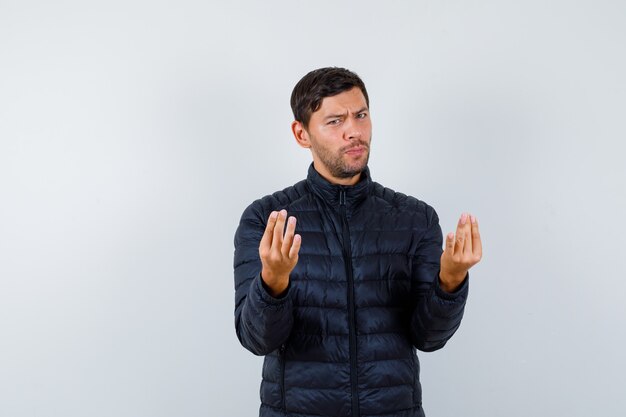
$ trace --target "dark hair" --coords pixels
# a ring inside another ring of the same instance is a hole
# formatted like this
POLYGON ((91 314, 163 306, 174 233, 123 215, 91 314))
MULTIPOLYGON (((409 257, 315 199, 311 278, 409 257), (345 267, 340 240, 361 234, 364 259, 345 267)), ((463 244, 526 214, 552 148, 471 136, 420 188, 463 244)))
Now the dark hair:
POLYGON ((361 90, 369 108, 369 100, 366 88, 363 82, 358 75, 344 68, 332 67, 327 67, 314 70, 305 75, 296 85, 293 90, 291 97, 291 106, 295 120, 300 122, 307 128, 312 113, 318 110, 324 98, 333 96, 357 87, 361 90))

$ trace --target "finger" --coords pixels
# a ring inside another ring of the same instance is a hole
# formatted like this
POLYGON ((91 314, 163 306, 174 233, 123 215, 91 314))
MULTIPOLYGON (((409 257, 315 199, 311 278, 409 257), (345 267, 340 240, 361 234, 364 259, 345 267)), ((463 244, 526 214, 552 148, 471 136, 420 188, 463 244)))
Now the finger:
POLYGON ((296 218, 292 216, 287 219, 287 223, 285 235, 283 241, 281 251, 284 256, 287 257, 289 256, 290 248, 291 248, 294 236, 296 223, 296 218))
POLYGON ((272 248, 280 251, 282 246, 284 230, 285 222, 287 213, 284 209, 279 212, 274 229, 273 233, 272 248))
POLYGON ((472 215, 468 213, 467 216, 466 223, 464 229, 465 238, 464 253, 470 255, 474 252, 472 252, 473 246, 471 230, 471 220, 473 217, 472 215))
POLYGON ((448 233, 446 237, 445 248, 445 252, 447 252, 451 255, 453 255, 454 251, 454 243, 455 245, 454 233, 450 232, 451 233, 448 233))
POLYGON ((296 234, 293 239, 293 243, 289 251, 289 258, 291 259, 295 259, 299 256, 298 255, 301 245, 301 236, 298 234, 296 234))
POLYGON ((463 253, 465 237, 464 229, 467 222, 467 216, 465 212, 461 216, 457 225, 456 236, 456 240, 455 244, 454 253, 463 253))
POLYGON ((273 232, 278 214, 276 211, 272 211, 269 216, 265 230, 260 243, 260 250, 270 250, 272 242, 273 232))
POLYGON ((473 216, 472 221, 472 232, 473 250, 473 254, 478 257, 482 257, 482 245, 477 218, 473 216))

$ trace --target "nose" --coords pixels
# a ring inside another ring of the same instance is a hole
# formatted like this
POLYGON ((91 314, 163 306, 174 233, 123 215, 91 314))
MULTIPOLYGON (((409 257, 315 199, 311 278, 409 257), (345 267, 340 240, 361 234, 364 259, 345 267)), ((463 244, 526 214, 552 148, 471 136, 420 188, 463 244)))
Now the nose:
POLYGON ((345 125, 344 135, 344 139, 348 141, 360 139, 362 135, 361 130, 356 120, 350 118, 346 121, 345 125))

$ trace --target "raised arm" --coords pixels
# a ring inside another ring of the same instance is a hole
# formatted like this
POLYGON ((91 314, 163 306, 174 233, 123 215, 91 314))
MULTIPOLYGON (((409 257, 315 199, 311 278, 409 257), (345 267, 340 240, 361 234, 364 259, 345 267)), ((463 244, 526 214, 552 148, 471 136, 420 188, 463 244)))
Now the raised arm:
POLYGON ((469 268, 480 260, 482 253, 477 221, 466 214, 462 215, 458 224, 456 234, 450 233, 447 237, 445 250, 442 254, 442 236, 436 213, 430 208, 429 219, 429 226, 422 240, 418 251, 413 261, 413 282, 415 306, 412 314, 410 331, 413 343, 419 350, 432 351, 442 348, 456 331, 461 322, 468 293, 469 268))
POLYGON ((289 336, 293 323, 292 304, 288 289, 289 275, 297 263, 301 239, 295 232, 295 217, 287 218, 286 211, 272 212, 265 223, 258 207, 253 204, 243 214, 235 236, 234 272, 235 278, 235 325, 238 338, 244 347, 257 355, 265 355, 278 348, 289 336))

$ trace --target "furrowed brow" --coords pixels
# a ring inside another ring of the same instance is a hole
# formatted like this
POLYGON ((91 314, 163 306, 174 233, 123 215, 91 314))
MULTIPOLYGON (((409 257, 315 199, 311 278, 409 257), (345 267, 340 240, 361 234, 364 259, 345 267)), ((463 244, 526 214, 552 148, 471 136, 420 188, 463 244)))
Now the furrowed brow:
POLYGON ((332 114, 325 117, 324 120, 339 118, 342 118, 346 117, 346 114, 344 113, 340 114, 332 114))

